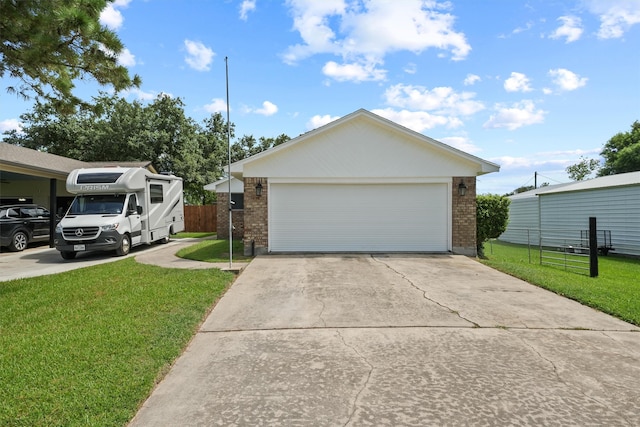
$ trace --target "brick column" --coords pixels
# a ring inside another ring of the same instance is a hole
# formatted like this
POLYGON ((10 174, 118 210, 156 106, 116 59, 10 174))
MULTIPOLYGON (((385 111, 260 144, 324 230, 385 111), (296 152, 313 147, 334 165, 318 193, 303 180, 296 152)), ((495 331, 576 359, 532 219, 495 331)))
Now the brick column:
MULTIPOLYGON (((229 197, 228 193, 217 193, 217 214, 216 233, 218 239, 229 239, 229 218, 228 203, 229 197)), ((243 210, 234 210, 232 213, 233 235, 233 239, 242 239, 244 234, 244 214, 243 210)))
POLYGON ((452 247, 453 253, 477 257, 476 236, 476 177, 453 177, 452 184, 452 247), (464 196, 459 196, 459 187, 461 181, 468 187, 464 196))
POLYGON ((268 252, 268 182, 267 178, 244 177, 244 223, 245 227, 244 232, 244 251, 245 255, 251 255, 253 245, 255 254, 264 254, 268 252), (257 197, 255 188, 259 181, 262 185, 262 194, 257 197))

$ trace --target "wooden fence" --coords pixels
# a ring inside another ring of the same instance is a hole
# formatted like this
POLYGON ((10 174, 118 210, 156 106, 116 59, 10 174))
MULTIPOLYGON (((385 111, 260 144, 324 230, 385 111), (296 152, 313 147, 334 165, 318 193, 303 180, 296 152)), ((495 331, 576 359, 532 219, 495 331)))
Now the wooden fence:
POLYGON ((216 232, 217 216, 217 205, 204 205, 202 206, 184 206, 185 226, 185 231, 190 232, 216 232))

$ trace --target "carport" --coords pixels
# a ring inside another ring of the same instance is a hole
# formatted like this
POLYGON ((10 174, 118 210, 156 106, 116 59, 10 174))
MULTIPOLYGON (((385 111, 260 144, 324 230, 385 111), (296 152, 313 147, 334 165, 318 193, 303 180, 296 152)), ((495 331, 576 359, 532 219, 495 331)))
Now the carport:
MULTIPOLYGON (((0 204, 19 203, 34 203, 47 207, 53 215, 57 213, 59 208, 64 212, 66 207, 73 197, 66 189, 66 178, 73 169, 101 166, 131 166, 145 167, 154 172, 151 162, 86 162, 14 145, 0 142, 0 204)), ((55 222, 50 223, 50 246, 53 247, 53 241, 55 222)))

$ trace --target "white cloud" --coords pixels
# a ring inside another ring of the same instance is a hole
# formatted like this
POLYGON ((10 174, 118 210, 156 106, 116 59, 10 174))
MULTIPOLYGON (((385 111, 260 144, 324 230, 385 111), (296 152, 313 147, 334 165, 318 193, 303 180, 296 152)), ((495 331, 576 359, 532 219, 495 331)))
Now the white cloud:
POLYGON ((528 92, 532 90, 529 79, 525 74, 516 72, 512 72, 510 77, 504 81, 504 89, 508 92, 528 92))
POLYGON ((107 27, 112 30, 117 30, 122 26, 124 19, 119 9, 127 7, 131 0, 117 0, 108 4, 102 11, 99 18, 99 22, 103 25, 107 27))
POLYGON ((550 38, 557 39, 564 37, 566 38, 566 43, 573 42, 579 40, 583 32, 582 23, 580 18, 573 16, 562 16, 557 19, 562 22, 562 25, 553 32, 550 36, 550 38))
POLYGON ((482 150, 479 147, 471 143, 467 137, 463 136, 456 136, 452 137, 437 138, 438 140, 451 146, 467 153, 476 153, 482 150))
POLYGON ((124 48, 117 56, 117 60, 118 64, 119 64, 126 67, 131 67, 136 65, 136 60, 134 55, 126 48, 124 48))
POLYGON ((185 58, 186 63, 192 68, 198 71, 208 71, 215 55, 213 51, 202 43, 193 41, 186 39, 184 45, 187 51, 187 55, 185 58))
POLYGON ((412 74, 412 75, 416 73, 418 68, 416 64, 414 63, 409 63, 404 67, 403 71, 408 74, 412 74))
POLYGON ((378 81, 386 79, 386 70, 377 69, 375 63, 366 63, 362 64, 354 63, 340 65, 333 61, 328 61, 322 69, 323 74, 336 80, 341 82, 346 81, 362 82, 363 81, 378 81))
POLYGON ((264 101, 262 105, 262 108, 254 110, 255 113, 258 114, 266 116, 271 116, 277 113, 278 111, 278 107, 274 104, 269 101, 264 101))
POLYGON ((474 114, 484 109, 484 104, 474 99, 476 94, 472 92, 463 92, 459 93, 450 87, 437 87, 430 90, 422 86, 398 84, 390 87, 385 91, 384 97, 388 105, 395 107, 412 109, 413 110, 422 110, 433 111, 439 114, 456 116, 461 115, 466 116, 474 114))
POLYGON ((246 21, 248 17, 248 13, 254 11, 255 11, 256 5, 256 0, 243 0, 241 5, 240 8, 240 19, 246 21))
POLYGON ((7 119, 0 121, 0 132, 4 133, 8 131, 15 130, 19 133, 22 131, 22 123, 17 119, 7 119))
POLYGON ((580 76, 566 69, 559 68, 561 69, 554 69, 550 70, 548 74, 553 78, 553 82, 558 86, 560 90, 565 91, 572 91, 577 89, 586 85, 588 78, 580 76))
POLYGON ((153 92, 145 92, 137 88, 131 88, 133 89, 128 89, 123 92, 126 94, 134 95, 138 100, 146 101, 154 100, 157 96, 157 94, 153 92))
POLYGON ((413 111, 403 110, 399 111, 389 108, 381 109, 372 110, 373 113, 379 115, 404 126, 410 129, 420 133, 428 129, 431 129, 437 126, 446 126, 450 128, 456 128, 462 126, 463 124, 461 120, 455 117, 449 117, 441 115, 433 114, 423 111, 413 111))
MULTIPOLYGON (((372 0, 365 2, 348 2, 344 0, 286 0, 294 20, 293 28, 301 35, 302 43, 290 46, 283 55, 283 60, 290 65, 314 55, 323 53, 341 56, 345 64, 359 64, 363 70, 375 70, 377 64, 382 64, 387 54, 399 51, 409 51, 418 54, 425 50, 433 48, 448 52, 453 60, 465 59, 471 49, 464 34, 454 30, 454 16, 449 13, 451 3, 432 0, 403 0, 402 7, 398 7, 397 3, 384 0, 372 0)), ((373 78, 371 73, 359 74, 368 79, 373 78)), ((336 69, 336 75, 340 77, 345 74, 336 69)))
POLYGON ((320 115, 315 115, 307 122, 306 127, 308 130, 312 130, 327 124, 340 118, 340 116, 320 115))
POLYGON ((489 119, 483 126, 485 128, 505 128, 509 130, 514 130, 524 126, 542 123, 546 112, 540 109, 537 109, 534 102, 529 100, 524 100, 518 103, 514 103, 512 106, 506 106, 502 104, 495 105, 496 114, 491 115, 489 119))
POLYGON ((589 11, 599 17, 601 25, 597 34, 600 39, 620 38, 623 37, 624 33, 629 30, 632 26, 640 23, 640 2, 637 0, 584 0, 589 11))
POLYGON ((209 113, 226 112, 227 110, 227 105, 225 100, 220 98, 214 98, 211 103, 204 106, 204 110, 208 112, 209 113))
POLYGON ((467 75, 463 83, 464 83, 465 86, 472 85, 473 85, 481 80, 480 76, 473 74, 467 74, 467 75))

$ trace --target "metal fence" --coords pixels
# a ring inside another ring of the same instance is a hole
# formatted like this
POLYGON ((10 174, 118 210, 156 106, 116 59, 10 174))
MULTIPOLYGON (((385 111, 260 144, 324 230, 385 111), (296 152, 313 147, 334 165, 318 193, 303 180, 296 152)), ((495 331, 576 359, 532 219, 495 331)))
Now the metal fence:
POLYGON ((508 242, 526 245, 528 249, 529 263, 538 262, 542 265, 548 265, 564 269, 566 271, 570 271, 595 277, 598 275, 598 251, 606 255, 610 247, 611 238, 609 230, 596 230, 595 218, 591 218, 588 230, 560 229, 510 228, 509 239, 499 239, 508 242))

